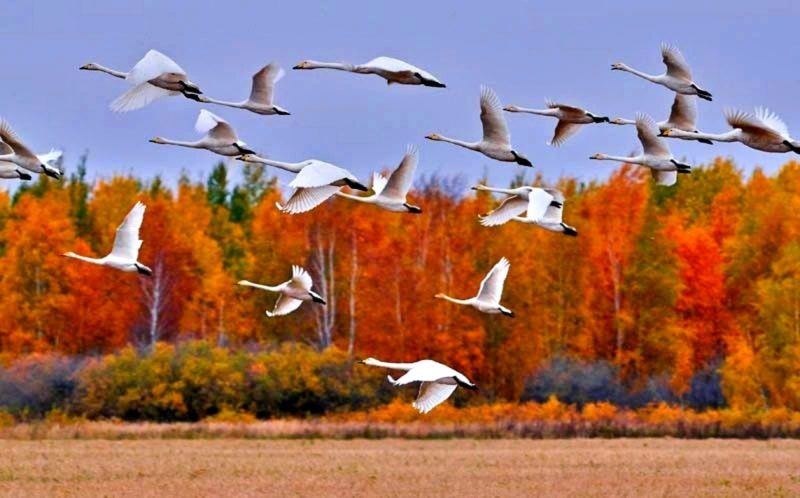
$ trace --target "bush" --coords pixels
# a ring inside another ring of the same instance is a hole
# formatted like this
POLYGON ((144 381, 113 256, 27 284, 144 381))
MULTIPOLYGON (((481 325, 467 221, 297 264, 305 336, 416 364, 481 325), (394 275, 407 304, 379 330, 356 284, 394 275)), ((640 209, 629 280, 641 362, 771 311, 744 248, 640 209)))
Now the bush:
POLYGON ((527 379, 520 401, 534 401, 542 404, 552 396, 556 397, 561 401, 568 404, 574 404, 581 408, 585 403, 610 402, 614 404, 624 404, 627 399, 626 391, 619 381, 617 369, 607 362, 603 361, 591 363, 584 363, 568 358, 560 357, 552 360, 543 368, 527 379))
POLYGON ((79 375, 80 383, 75 404, 78 410, 89 418, 104 418, 117 417, 125 420, 196 421, 212 417, 224 411, 230 413, 249 412, 260 418, 284 416, 303 416, 337 411, 363 409, 387 401, 392 394, 379 371, 354 366, 345 353, 333 348, 319 353, 307 346, 287 344, 268 352, 234 352, 225 348, 216 347, 205 341, 192 341, 178 345, 158 344, 152 353, 142 354, 131 348, 90 363, 79 375))
POLYGON ((74 375, 84 362, 62 356, 33 354, 20 359, 5 368, 0 368, 0 409, 15 416, 17 418, 42 417, 53 408, 66 408, 73 396, 77 382, 74 375))

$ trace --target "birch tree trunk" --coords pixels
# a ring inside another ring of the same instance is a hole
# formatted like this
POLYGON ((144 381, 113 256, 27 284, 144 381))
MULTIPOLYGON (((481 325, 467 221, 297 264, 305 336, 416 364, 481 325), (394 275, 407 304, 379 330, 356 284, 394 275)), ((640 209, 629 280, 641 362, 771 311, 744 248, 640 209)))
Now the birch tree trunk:
POLYGON ((356 291, 358 267, 358 256, 357 237, 353 230, 351 245, 351 270, 349 290, 349 313, 350 317, 348 346, 347 350, 348 356, 352 356, 353 352, 356 335, 356 291))

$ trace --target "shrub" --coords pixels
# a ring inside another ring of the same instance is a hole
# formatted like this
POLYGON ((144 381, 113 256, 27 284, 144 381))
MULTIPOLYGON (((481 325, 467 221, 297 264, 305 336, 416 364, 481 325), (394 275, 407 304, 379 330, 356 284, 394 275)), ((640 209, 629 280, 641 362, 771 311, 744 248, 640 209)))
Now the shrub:
POLYGON ((82 362, 62 356, 33 354, 22 358, 4 368, 0 368, 0 409, 14 415, 18 418, 41 417, 53 408, 68 406, 76 386, 75 372, 81 367, 82 362))

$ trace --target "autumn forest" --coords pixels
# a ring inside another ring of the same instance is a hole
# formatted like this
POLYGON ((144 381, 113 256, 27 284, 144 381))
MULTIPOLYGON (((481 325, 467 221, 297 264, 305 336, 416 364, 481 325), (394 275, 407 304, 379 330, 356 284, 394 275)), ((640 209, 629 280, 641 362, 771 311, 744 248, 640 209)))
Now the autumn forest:
MULTIPOLYGON (((463 178, 429 176, 418 179, 410 199, 424 210, 420 216, 392 213, 336 198, 310 213, 291 217, 274 208, 285 192, 261 165, 245 164, 242 182, 231 183, 226 165, 219 163, 204 183, 183 177, 173 189, 156 179, 119 176, 87 183, 85 160, 61 183, 44 178, 0 196, 0 358, 7 369, 34 355, 98 358, 123 350, 144 356, 154 353, 157 343, 179 344, 197 340, 232 351, 272 351, 294 343, 308 354, 332 350, 343 358, 375 357, 400 362, 432 357, 465 373, 481 387, 481 401, 518 401, 531 391, 531 378, 555 364, 607 365, 616 380, 633 393, 656 382, 679 402, 701 376, 713 377, 725 406, 800 410, 800 177, 800 163, 788 162, 772 176, 756 169, 746 176, 731 159, 719 159, 682 177, 676 187, 658 187, 641 168, 623 166, 604 180, 585 183, 566 177, 556 183, 566 196, 564 220, 578 229, 579 237, 566 237, 515 222, 491 229, 479 225, 476 216, 493 208, 497 201, 486 192, 474 192, 463 178), (86 264, 65 264, 64 251, 101 256, 110 248, 117 224, 138 199, 147 205, 140 259, 154 270, 151 279, 86 264), (313 276, 316 291, 327 298, 327 306, 307 305, 288 317, 268 318, 263 312, 274 304, 274 295, 234 285, 240 278, 276 284, 289 278, 292 263, 305 266, 313 276), (472 295, 486 272, 504 255, 512 262, 503 301, 517 316, 485 315, 432 298, 438 291, 462 298, 472 295)), ((542 184, 542 178, 518 178, 514 182, 542 184)))

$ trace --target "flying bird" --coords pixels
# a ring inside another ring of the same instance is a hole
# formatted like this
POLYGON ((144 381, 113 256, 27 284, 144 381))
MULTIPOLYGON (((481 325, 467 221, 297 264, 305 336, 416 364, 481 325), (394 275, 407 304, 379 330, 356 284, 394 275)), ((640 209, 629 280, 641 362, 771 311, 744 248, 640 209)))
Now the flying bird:
POLYGON ((577 229, 562 222, 563 205, 565 201, 563 193, 556 189, 525 186, 511 189, 494 188, 478 185, 473 189, 509 194, 498 207, 485 215, 479 217, 481 225, 488 227, 502 225, 512 220, 539 226, 546 230, 561 233, 572 236, 577 236, 577 229), (523 217, 518 216, 524 212, 527 214, 523 217))
POLYGON ((270 63, 262 68, 252 76, 252 82, 251 93, 249 98, 239 102, 234 102, 217 100, 203 95, 198 95, 196 100, 203 103, 208 103, 237 108, 244 109, 260 115, 290 115, 289 111, 281 107, 274 104, 275 85, 285 76, 285 71, 274 63, 270 63))
MULTIPOLYGON (((670 115, 667 120, 656 123, 657 127, 662 132, 668 129, 676 129, 694 134, 700 133, 696 127, 697 108, 696 107, 695 96, 687 95, 676 93, 671 109, 670 115)), ((621 118, 614 118, 608 122, 617 125, 635 125, 637 121, 621 118)), ((688 140, 695 140, 704 144, 713 145, 712 141, 694 136, 690 137, 678 137, 688 140)))
POLYGON ((156 137, 150 140, 151 143, 172 145, 200 149, 205 149, 220 155, 232 157, 247 154, 255 154, 255 152, 248 148, 246 143, 240 140, 233 126, 225 120, 202 108, 195 123, 195 131, 206 134, 198 141, 184 141, 172 140, 160 137, 156 137))
POLYGON ((113 246, 111 253, 102 258, 92 258, 79 255, 72 252, 63 253, 65 256, 98 265, 110 267, 125 272, 135 272, 148 276, 152 276, 152 270, 138 261, 138 254, 143 241, 138 238, 146 206, 140 202, 137 202, 117 229, 113 246))
POLYGON ((490 271, 481 282, 477 296, 463 300, 454 298, 441 293, 435 295, 436 298, 442 299, 457 304, 471 306, 481 312, 489 314, 502 314, 510 317, 514 317, 514 313, 509 309, 500 304, 504 283, 508 274, 510 263, 504 256, 490 271))
POLYGON ((374 174, 372 183, 373 195, 363 197, 351 195, 337 190, 336 195, 360 202, 376 205, 386 210, 397 212, 422 213, 422 208, 407 203, 407 195, 411 187, 418 160, 418 153, 415 147, 409 146, 397 169, 390 174, 388 179, 380 174, 374 174))
POLYGON ((315 159, 311 159, 297 163, 289 163, 267 159, 251 154, 246 154, 236 158, 240 161, 258 163, 276 167, 297 174, 289 184, 295 190, 285 204, 277 204, 278 209, 285 213, 296 214, 310 211, 337 193, 342 187, 347 186, 355 190, 368 191, 367 187, 360 183, 356 177, 348 171, 332 164, 315 159))
POLYGON ((418 396, 411 405, 421 413, 427 413, 450 397, 458 386, 472 390, 478 390, 477 386, 461 373, 445 365, 435 361, 426 359, 411 363, 395 363, 385 362, 372 358, 368 358, 360 362, 366 365, 406 371, 407 372, 396 380, 391 375, 387 376, 388 381, 395 386, 400 386, 420 381, 418 396))
POLYGON ((609 118, 605 116, 599 116, 579 107, 561 104, 548 100, 546 102, 547 109, 535 109, 527 108, 511 105, 504 107, 504 111, 518 113, 527 113, 558 118, 558 122, 555 129, 554 135, 548 145, 559 146, 578 131, 582 125, 586 124, 608 122, 609 118))
POLYGON ((638 136, 643 148, 643 154, 629 157, 614 156, 597 153, 591 156, 590 159, 599 160, 608 160, 641 165, 649 168, 657 184, 667 186, 676 184, 678 173, 691 173, 691 165, 677 161, 672 155, 665 141, 657 135, 658 129, 654 121, 648 115, 638 114, 636 118, 636 127, 638 136))
POLYGON ((482 140, 475 142, 467 142, 442 136, 434 133, 425 137, 431 140, 448 142, 465 148, 479 152, 493 159, 506 162, 514 162, 523 166, 532 166, 531 162, 520 153, 512 148, 510 134, 501 107, 499 99, 492 89, 482 86, 480 99, 481 115, 483 134, 482 140))
POLYGON ((61 178, 62 172, 51 163, 61 158, 62 152, 58 150, 52 150, 46 154, 36 155, 29 149, 13 130, 7 121, 0 119, 0 164, 5 172, 3 178, 17 178, 30 180, 30 176, 16 169, 16 177, 11 170, 9 163, 13 164, 32 172, 45 175, 57 179, 61 178))
POLYGON ((268 311, 265 312, 268 317, 283 316, 288 314, 299 308, 303 301, 311 301, 325 305, 326 303, 323 297, 311 290, 313 284, 312 279, 306 270, 299 266, 292 265, 292 278, 289 280, 276 286, 271 286, 256 284, 246 280, 239 281, 238 285, 246 286, 260 289, 280 294, 272 312, 268 311))
POLYGON ((296 70, 331 69, 363 74, 374 74, 386 79, 388 84, 422 85, 432 87, 446 88, 446 86, 434 76, 428 72, 401 60, 389 57, 381 56, 361 65, 357 65, 335 62, 322 62, 310 60, 301 61, 292 68, 296 70))
MULTIPOLYGON (((555 189, 545 189, 552 199, 549 203, 545 204, 545 202, 532 196, 529 201, 525 217, 516 216, 511 220, 528 224, 532 224, 549 231, 560 233, 570 236, 577 236, 578 232, 575 228, 567 224, 562 221, 563 211, 563 207, 565 199, 563 193, 555 189)), ((484 226, 488 226, 486 222, 491 213, 485 217, 480 221, 484 226)))
POLYGON ((190 81, 185 71, 167 56, 155 50, 151 50, 128 72, 121 72, 93 63, 86 64, 80 67, 81 70, 90 70, 103 72, 128 81, 133 87, 114 101, 109 108, 116 112, 126 112, 139 109, 148 105, 161 97, 181 94, 193 100, 197 100, 197 96, 202 93, 198 86, 190 81))
POLYGON ((718 134, 702 133, 691 134, 678 129, 668 129, 662 131, 661 136, 681 138, 703 139, 720 142, 740 142, 749 147, 760 151, 777 153, 794 152, 800 154, 800 141, 793 139, 790 135, 787 126, 779 116, 765 108, 757 108, 753 114, 731 109, 726 110, 726 120, 733 129, 725 133, 718 134))
POLYGON ((653 75, 642 72, 632 68, 623 63, 618 63, 612 64, 611 69, 616 70, 625 71, 657 84, 664 86, 675 92, 687 95, 695 95, 704 100, 712 101, 712 95, 708 91, 701 88, 694 82, 689 65, 679 50, 675 47, 668 44, 662 44, 661 48, 662 60, 666 67, 666 73, 659 75, 653 75))

